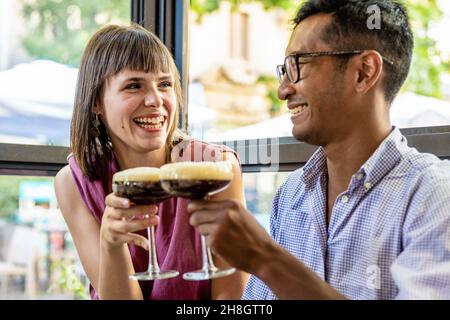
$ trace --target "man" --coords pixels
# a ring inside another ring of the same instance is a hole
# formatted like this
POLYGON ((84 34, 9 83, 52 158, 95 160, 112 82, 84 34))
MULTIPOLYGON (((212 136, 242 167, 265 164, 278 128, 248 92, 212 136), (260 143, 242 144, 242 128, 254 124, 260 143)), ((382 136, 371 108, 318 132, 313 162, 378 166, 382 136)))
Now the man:
POLYGON ((352 1, 309 0, 301 7, 294 20, 295 24, 287 49, 285 63, 277 68, 280 81, 279 98, 285 100, 292 115, 293 135, 297 139, 320 147, 303 168, 292 173, 277 193, 273 201, 270 238, 249 213, 234 201, 215 202, 197 201, 190 204, 191 221, 207 239, 214 251, 234 266, 252 274, 243 296, 244 299, 367 299, 450 298, 450 163, 408 147, 407 142, 398 129, 390 125, 389 107, 408 74, 412 54, 413 38, 405 9, 397 2, 386 0, 352 1), (379 9, 380 29, 368 28, 369 8, 379 9))

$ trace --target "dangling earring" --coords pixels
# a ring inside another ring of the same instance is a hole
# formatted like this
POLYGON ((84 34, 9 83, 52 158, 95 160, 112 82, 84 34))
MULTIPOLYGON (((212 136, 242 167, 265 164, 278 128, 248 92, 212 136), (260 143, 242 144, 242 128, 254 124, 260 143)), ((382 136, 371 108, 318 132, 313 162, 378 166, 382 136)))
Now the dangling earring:
POLYGON ((100 132, 99 128, 100 124, 100 121, 98 117, 98 113, 95 114, 95 118, 92 122, 93 127, 91 127, 91 134, 95 137, 93 138, 98 138, 100 136, 100 132))

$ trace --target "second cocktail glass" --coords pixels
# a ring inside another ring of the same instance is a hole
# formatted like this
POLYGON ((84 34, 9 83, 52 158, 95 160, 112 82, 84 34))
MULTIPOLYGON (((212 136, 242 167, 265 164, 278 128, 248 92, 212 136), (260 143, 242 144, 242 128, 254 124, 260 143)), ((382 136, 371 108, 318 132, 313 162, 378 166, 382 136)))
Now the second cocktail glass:
MULTIPOLYGON (((172 195, 189 199, 206 199, 210 196, 227 188, 231 182, 233 177, 232 164, 227 161, 220 161, 218 162, 182 162, 165 164, 161 168, 161 183, 163 188, 172 195)), ((210 248, 206 244, 205 235, 201 235, 202 255, 202 269, 185 273, 183 275, 183 279, 188 280, 204 280, 222 277, 230 275, 237 270, 233 268, 220 269, 215 266, 210 248)))
MULTIPOLYGON (((148 204, 156 204, 170 197, 170 195, 162 188, 160 178, 160 169, 149 167, 139 167, 116 172, 113 177, 113 192, 118 196, 130 199, 130 201, 137 205, 148 204)), ((175 270, 160 270, 157 257, 155 241, 155 226, 147 228, 149 247, 149 257, 148 270, 145 272, 140 272, 129 276, 134 280, 152 280, 173 278, 179 275, 179 272, 175 270)))

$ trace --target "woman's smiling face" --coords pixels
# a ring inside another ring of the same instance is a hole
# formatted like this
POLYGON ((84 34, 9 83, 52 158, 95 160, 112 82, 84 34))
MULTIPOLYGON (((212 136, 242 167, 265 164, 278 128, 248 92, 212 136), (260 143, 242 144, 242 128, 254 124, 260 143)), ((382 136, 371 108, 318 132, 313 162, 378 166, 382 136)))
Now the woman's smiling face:
POLYGON ((138 152, 147 152, 164 148, 170 128, 173 126, 177 102, 174 86, 174 78, 172 73, 135 71, 125 69, 105 81, 100 109, 95 110, 100 112, 109 134, 114 148, 130 148, 138 152))

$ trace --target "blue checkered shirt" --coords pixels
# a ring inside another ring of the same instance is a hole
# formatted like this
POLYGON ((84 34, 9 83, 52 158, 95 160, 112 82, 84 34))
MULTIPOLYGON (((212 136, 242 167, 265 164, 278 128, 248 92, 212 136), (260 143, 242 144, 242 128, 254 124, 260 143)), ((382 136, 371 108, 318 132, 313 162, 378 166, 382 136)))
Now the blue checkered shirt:
MULTIPOLYGON (((335 289, 350 299, 450 299, 450 162, 440 160, 433 155, 421 153, 407 146, 407 140, 395 127, 364 165, 352 176, 348 189, 337 197, 328 228, 326 224, 326 197, 327 175, 326 159, 323 149, 319 148, 304 167, 293 172, 277 192, 273 202, 270 231, 273 238, 335 289)), ((277 299, 272 291, 256 276, 252 276, 243 294, 243 299, 277 299)))

